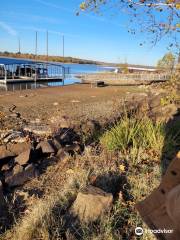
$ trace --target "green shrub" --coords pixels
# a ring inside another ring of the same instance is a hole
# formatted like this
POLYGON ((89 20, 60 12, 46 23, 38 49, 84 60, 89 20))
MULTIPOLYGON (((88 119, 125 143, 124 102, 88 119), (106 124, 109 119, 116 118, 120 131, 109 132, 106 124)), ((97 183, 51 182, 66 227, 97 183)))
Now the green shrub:
POLYGON ((152 120, 147 117, 146 117, 142 119, 132 118, 128 118, 126 115, 120 122, 111 129, 105 132, 105 134, 101 137, 100 141, 103 146, 109 150, 119 150, 125 152, 129 149, 137 149, 141 148, 146 149, 152 149, 157 151, 161 151, 164 142, 165 136, 165 124, 161 123, 158 123, 154 124, 152 120))

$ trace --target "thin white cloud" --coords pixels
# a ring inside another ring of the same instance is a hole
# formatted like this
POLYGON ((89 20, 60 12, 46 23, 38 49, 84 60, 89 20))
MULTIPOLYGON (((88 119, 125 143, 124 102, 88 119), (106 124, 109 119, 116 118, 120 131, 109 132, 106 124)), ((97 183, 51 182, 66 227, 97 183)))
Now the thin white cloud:
POLYGON ((41 22, 45 23, 44 22, 52 24, 63 24, 64 22, 64 21, 60 19, 40 15, 28 14, 21 12, 5 11, 3 11, 3 14, 8 15, 10 17, 12 17, 17 19, 21 19, 23 18, 27 20, 33 22, 31 21, 36 22, 41 22))
POLYGON ((35 31, 40 32, 44 32, 44 34, 47 30, 45 28, 41 28, 28 26, 27 27, 25 26, 18 26, 17 28, 20 30, 30 31, 34 31, 35 33, 35 31))
POLYGON ((49 33, 55 34, 63 36, 71 37, 74 38, 75 37, 79 37, 79 35, 75 34, 64 33, 62 32, 50 30, 49 33))
POLYGON ((73 13, 73 11, 67 8, 57 5, 47 1, 43 0, 33 0, 43 5, 54 8, 63 10, 67 12, 73 13))
MULTIPOLYGON (((100 17, 87 13, 85 13, 81 12, 81 15, 88 18, 92 20, 98 21, 102 23, 109 23, 118 27, 122 28, 126 28, 128 26, 121 24, 119 24, 115 22, 105 18, 101 16, 100 17)), ((59 5, 54 4, 50 2, 43 0, 33 0, 41 4, 52 8, 64 10, 64 11, 69 12, 75 14, 75 11, 73 11, 67 8, 63 7, 59 5)))
POLYGON ((62 24, 62 21, 59 21, 59 18, 58 20, 54 18, 47 17, 35 15, 30 15, 28 16, 32 19, 30 20, 33 20, 37 22, 42 21, 40 22, 45 22, 53 24, 62 24))
POLYGON ((82 15, 91 19, 94 20, 104 23, 112 24, 113 25, 121 28, 125 28, 128 27, 124 24, 119 24, 118 22, 110 20, 111 19, 105 18, 100 16, 100 17, 95 16, 88 13, 87 14, 85 13, 81 13, 82 15))
POLYGON ((13 36, 17 36, 17 34, 16 30, 11 27, 11 26, 4 22, 0 21, 0 28, 1 28, 7 32, 9 34, 13 36))

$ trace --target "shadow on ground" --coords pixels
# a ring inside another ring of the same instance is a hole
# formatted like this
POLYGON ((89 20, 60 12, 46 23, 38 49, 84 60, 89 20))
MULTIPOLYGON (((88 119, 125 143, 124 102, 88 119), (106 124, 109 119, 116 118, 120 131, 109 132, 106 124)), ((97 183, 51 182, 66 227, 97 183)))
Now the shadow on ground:
POLYGON ((179 150, 180 152, 180 109, 179 107, 178 112, 175 116, 167 122, 165 129, 165 136, 164 145, 162 150, 161 163, 162 175, 164 175, 170 163, 176 155, 179 150))

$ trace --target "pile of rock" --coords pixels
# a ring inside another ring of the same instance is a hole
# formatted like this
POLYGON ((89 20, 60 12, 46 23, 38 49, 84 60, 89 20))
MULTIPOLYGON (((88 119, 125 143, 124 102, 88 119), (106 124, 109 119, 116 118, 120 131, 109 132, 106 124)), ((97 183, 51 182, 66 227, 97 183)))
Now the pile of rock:
POLYGON ((8 189, 23 185, 27 181, 38 176, 40 163, 44 160, 53 156, 58 160, 63 160, 69 158, 69 156, 75 154, 76 152, 80 153, 82 151, 82 147, 80 143, 80 138, 72 129, 64 128, 59 130, 56 134, 48 138, 44 138, 41 136, 35 135, 30 132, 25 131, 17 132, 18 131, 1 132, 1 142, 4 143, 0 145, 0 196, 2 197, 4 192, 8 189))
POLYGON ((138 98, 134 98, 133 105, 131 101, 131 103, 127 103, 127 111, 130 112, 130 111, 138 113, 138 114, 140 118, 146 116, 147 116, 156 122, 168 122, 172 117, 178 113, 178 108, 176 104, 168 98, 167 94, 163 93, 152 93, 141 99, 141 98, 136 97, 138 98))

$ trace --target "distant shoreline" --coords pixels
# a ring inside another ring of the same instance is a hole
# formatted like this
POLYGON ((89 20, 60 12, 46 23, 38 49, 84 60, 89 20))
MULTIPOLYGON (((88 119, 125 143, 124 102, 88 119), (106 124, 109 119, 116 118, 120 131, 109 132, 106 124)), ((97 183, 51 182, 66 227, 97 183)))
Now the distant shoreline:
POLYGON ((0 57, 5 58, 10 58, 23 60, 38 61, 46 61, 48 60, 48 62, 67 63, 65 64, 89 64, 104 65, 108 65, 108 63, 101 62, 97 61, 83 59, 71 57, 52 56, 48 56, 48 59, 47 56, 45 55, 39 55, 35 56, 34 54, 18 53, 4 52, 0 52, 0 57))

